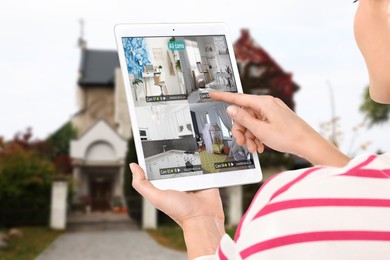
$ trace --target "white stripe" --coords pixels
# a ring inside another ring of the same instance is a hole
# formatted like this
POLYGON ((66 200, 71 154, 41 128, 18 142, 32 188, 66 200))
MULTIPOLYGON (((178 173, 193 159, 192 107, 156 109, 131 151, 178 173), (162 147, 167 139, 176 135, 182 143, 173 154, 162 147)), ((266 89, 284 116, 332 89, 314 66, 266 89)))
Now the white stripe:
POLYGON ((264 251, 260 253, 252 255, 252 256, 245 259, 250 260, 258 259, 265 260, 287 260, 285 259, 294 260, 385 260, 390 259, 390 243, 386 242, 347 241, 337 241, 333 242, 325 241, 313 242, 301 244, 295 244, 264 251))
POLYGON ((297 170, 295 171, 284 172, 275 177, 271 180, 262 188, 261 193, 257 196, 256 200, 252 201, 251 210, 247 213, 243 223, 242 228, 246 226, 254 216, 260 208, 264 207, 269 201, 271 197, 276 191, 280 189, 280 187, 290 182, 302 174, 306 170, 297 170))
POLYGON ((372 179, 350 176, 326 176, 321 178, 324 172, 320 171, 313 174, 314 176, 300 181, 291 187, 290 187, 288 191, 281 194, 271 201, 275 202, 293 199, 306 198, 362 198, 385 199, 390 199, 390 179, 372 179))
POLYGON ((317 207, 313 208, 300 208, 281 211, 270 214, 257 219, 251 222, 250 227, 243 232, 237 242, 239 248, 244 249, 252 245, 257 242, 288 235, 318 231, 352 231, 356 230, 385 231, 390 231, 390 208, 373 208, 365 207, 361 208, 345 207, 317 207))
MULTIPOLYGON (((309 169, 303 169, 283 173, 277 176, 266 185, 253 203, 243 223, 240 237, 236 245, 229 241, 222 242, 222 250, 229 259, 236 259, 237 255, 236 248, 242 250, 259 242, 273 238, 292 234, 319 231, 335 231, 339 230, 348 231, 358 230, 379 231, 390 231, 390 208, 382 207, 316 207, 296 208, 274 212, 252 221, 253 217, 268 203, 272 195, 284 186, 297 178, 309 169)), ((351 198, 374 199, 390 199, 390 179, 376 179, 340 175, 366 161, 370 155, 364 155, 356 158, 343 168, 336 168, 326 167, 311 174, 293 185, 271 201, 274 202, 295 199, 322 198, 351 198)), ((341 241, 319 241, 285 246, 272 249, 254 255, 248 259, 298 259, 302 260, 307 259, 359 259, 386 259, 385 256, 390 256, 390 243, 386 242, 370 241, 349 242, 341 241)), ((363 168, 376 169, 388 169, 390 165, 390 152, 377 158, 363 168)))
MULTIPOLYGON (((236 250, 236 245, 234 241, 226 234, 222 237, 222 239, 220 245, 222 251, 228 259, 241 259, 239 252, 241 250, 236 250)), ((218 255, 218 252, 217 253, 218 255)))

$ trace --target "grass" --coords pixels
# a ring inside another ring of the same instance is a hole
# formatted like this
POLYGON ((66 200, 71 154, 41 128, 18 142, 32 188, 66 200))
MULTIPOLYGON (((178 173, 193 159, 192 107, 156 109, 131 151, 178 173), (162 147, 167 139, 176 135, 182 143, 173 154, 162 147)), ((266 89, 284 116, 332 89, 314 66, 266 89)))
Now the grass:
MULTIPOLYGON (((12 260, 16 259, 21 260, 27 260, 34 259, 55 240, 55 239, 64 232, 59 231, 55 231, 50 229, 46 227, 27 227, 23 228, 19 228, 23 231, 23 237, 10 239, 8 248, 0 252, 0 260, 12 260)), ((1 229, 0 232, 6 233, 7 230, 1 229)))
POLYGON ((161 244, 161 245, 175 250, 182 251, 186 251, 186 248, 183 235, 182 229, 178 226, 177 226, 171 225, 173 226, 161 226, 159 227, 155 230, 148 230, 148 233, 155 239, 157 243, 161 244))
MULTIPOLYGON (((186 251, 186 247, 185 244, 182 230, 179 226, 175 225, 170 225, 168 226, 161 226, 159 227, 155 230, 148 230, 148 232, 156 241, 158 243, 165 247, 173 249, 179 251, 186 251)), ((233 238, 236 228, 226 228, 226 232, 229 236, 233 238)))

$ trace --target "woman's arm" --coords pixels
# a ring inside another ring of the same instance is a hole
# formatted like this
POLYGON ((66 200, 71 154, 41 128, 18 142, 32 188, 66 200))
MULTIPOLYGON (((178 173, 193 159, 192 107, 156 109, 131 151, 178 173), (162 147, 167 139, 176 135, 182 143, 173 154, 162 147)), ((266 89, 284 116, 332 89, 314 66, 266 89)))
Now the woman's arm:
POLYGON ((248 149, 252 152, 256 151, 263 152, 263 144, 277 151, 295 154, 308 160, 315 165, 338 166, 344 166, 349 162, 349 158, 338 150, 336 146, 327 141, 323 138, 311 127, 303 120, 299 117, 279 99, 269 96, 259 96, 243 94, 222 92, 211 92, 210 97, 215 100, 237 105, 228 107, 228 114, 234 121, 234 123, 232 131, 239 145, 247 144, 248 149))

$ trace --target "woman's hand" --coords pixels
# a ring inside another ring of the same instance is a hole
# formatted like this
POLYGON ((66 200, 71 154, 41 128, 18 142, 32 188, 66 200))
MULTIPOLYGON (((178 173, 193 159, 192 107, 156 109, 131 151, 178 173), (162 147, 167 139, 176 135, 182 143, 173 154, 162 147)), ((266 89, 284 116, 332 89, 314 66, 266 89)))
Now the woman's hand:
POLYGON ((282 152, 291 153, 305 158, 315 165, 319 164, 331 166, 344 166, 350 160, 343 154, 332 144, 328 142, 323 138, 303 120, 299 117, 286 105, 280 99, 269 96, 261 96, 223 92, 210 92, 210 97, 215 100, 237 105, 228 107, 227 111, 230 117, 235 121, 232 130, 233 135, 239 145, 246 144, 249 151, 253 152, 257 151, 261 153, 264 149, 263 143, 273 149, 282 152))
POLYGON ((172 190, 160 190, 155 187, 147 180, 141 167, 134 163, 130 165, 133 176, 132 185, 138 192, 155 206, 174 220, 183 230, 187 248, 187 252, 190 259, 198 256, 214 254, 224 233, 224 215, 221 200, 218 189, 213 189, 190 192, 183 192, 172 190))

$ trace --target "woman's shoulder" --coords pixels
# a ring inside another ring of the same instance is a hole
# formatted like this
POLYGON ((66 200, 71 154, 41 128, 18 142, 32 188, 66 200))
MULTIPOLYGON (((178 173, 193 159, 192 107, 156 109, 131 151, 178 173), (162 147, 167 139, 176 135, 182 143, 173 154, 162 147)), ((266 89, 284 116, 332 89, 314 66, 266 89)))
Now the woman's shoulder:
POLYGON ((368 179, 377 182, 384 179, 390 180, 390 153, 381 154, 381 155, 367 153, 354 157, 345 167, 333 167, 320 165, 312 167, 295 170, 289 170, 276 174, 267 180, 262 186, 258 193, 262 193, 262 196, 256 196, 255 199, 261 198, 261 200, 270 201, 282 194, 286 194, 286 191, 308 191, 313 192, 312 189, 316 189, 323 184, 331 185, 348 182, 349 184, 353 185, 357 182, 364 182, 368 179))
POLYGON ((373 154, 369 153, 361 154, 351 159, 349 163, 343 167, 334 167, 323 165, 319 165, 311 167, 294 170, 289 170, 281 172, 271 177, 267 182, 268 185, 272 184, 272 186, 283 185, 287 183, 298 179, 302 179, 307 176, 317 176, 312 174, 314 172, 319 175, 328 175, 351 174, 352 172, 361 171, 367 169, 380 171, 386 174, 390 168, 390 152, 379 154, 373 154))
POLYGON ((380 154, 373 154, 367 153, 359 155, 352 159, 350 161, 345 167, 337 168, 325 167, 325 169, 329 169, 334 171, 338 175, 350 176, 372 178, 390 178, 390 152, 380 154))

